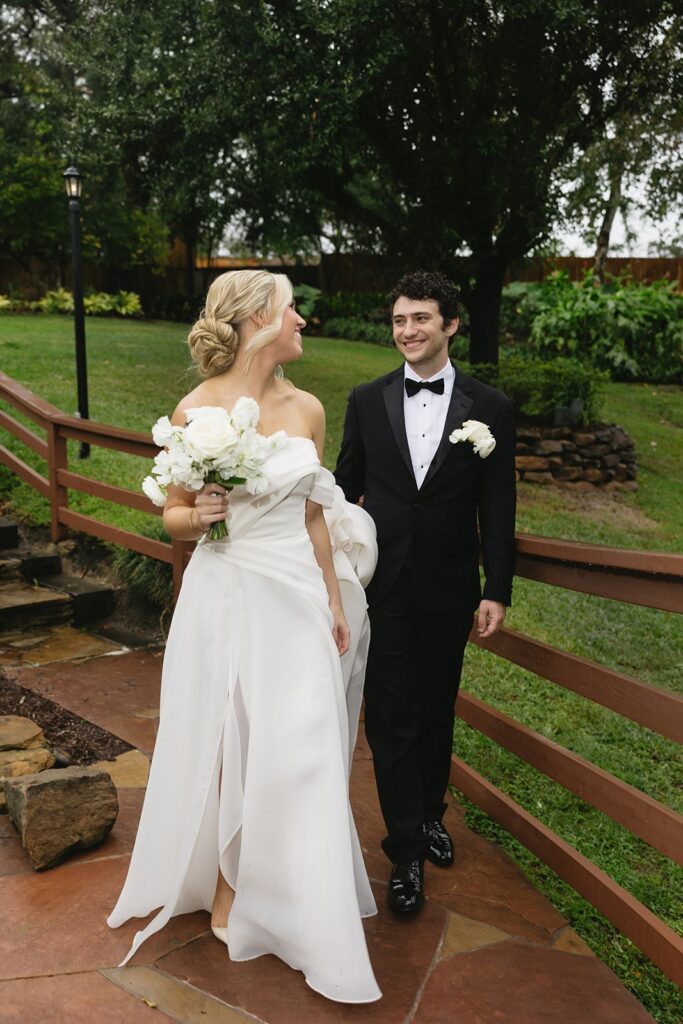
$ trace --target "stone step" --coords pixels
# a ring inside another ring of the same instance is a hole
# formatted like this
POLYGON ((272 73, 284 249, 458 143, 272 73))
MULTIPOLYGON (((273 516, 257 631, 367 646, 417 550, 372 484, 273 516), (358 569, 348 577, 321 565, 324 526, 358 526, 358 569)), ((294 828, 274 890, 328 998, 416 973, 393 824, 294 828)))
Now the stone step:
POLYGON ((62 570, 61 559, 58 554, 43 554, 27 553, 19 549, 17 550, 7 549, 0 557, 0 584, 4 581, 10 579, 22 579, 28 582, 38 582, 47 577, 59 574, 62 570))
POLYGON ((61 557, 57 554, 27 554, 21 558, 21 573, 25 580, 31 581, 36 579, 41 580, 47 577, 54 577, 62 572, 62 568, 61 557))
POLYGON ((22 558, 17 554, 12 553, 0 557, 0 584, 7 580, 17 580, 21 578, 22 558))
POLYGON ((0 588, 0 630, 6 630, 38 626, 70 621, 72 617, 72 600, 69 594, 38 585, 32 585, 22 580, 10 580, 4 582, 0 588))
POLYGON ((5 550, 15 548, 19 545, 19 536, 17 524, 6 517, 0 516, 0 549, 5 550))
POLYGON ((102 583, 64 573, 44 578, 41 582, 42 588, 52 590, 70 598, 72 611, 71 620, 75 626, 81 626, 96 622, 109 616, 113 612, 115 601, 115 590, 107 584, 102 583))

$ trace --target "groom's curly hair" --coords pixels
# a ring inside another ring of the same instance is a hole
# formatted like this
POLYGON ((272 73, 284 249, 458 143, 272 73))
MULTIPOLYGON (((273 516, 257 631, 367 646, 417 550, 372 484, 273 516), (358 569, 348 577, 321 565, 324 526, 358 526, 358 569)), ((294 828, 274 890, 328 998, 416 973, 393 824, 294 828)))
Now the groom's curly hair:
POLYGON ((399 297, 403 296, 411 300, 418 301, 430 299, 438 303, 439 309, 445 325, 461 315, 460 293, 456 285, 443 274, 436 271, 417 270, 404 275, 386 297, 391 311, 399 297))

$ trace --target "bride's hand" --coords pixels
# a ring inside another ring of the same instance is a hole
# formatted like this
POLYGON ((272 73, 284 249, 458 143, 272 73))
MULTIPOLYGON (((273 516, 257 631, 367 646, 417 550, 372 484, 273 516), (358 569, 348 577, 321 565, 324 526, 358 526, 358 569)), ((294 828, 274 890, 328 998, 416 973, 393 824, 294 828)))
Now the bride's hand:
POLYGON ((333 638, 336 644, 340 657, 346 653, 349 647, 350 636, 350 632, 347 621, 341 608, 337 608, 331 607, 334 618, 334 622, 332 632, 333 638))
POLYGON ((194 518, 196 527, 201 528, 202 532, 206 532, 214 522, 218 522, 227 518, 229 503, 228 492, 226 488, 216 483, 208 483, 198 492, 194 507, 195 511, 194 518))

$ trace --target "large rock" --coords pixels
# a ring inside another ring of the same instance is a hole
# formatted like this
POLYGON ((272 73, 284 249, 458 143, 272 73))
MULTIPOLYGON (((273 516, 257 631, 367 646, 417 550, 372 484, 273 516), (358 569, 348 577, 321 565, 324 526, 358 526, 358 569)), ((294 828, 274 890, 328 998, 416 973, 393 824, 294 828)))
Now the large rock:
POLYGON ((34 773, 51 768, 55 763, 55 757, 47 747, 40 747, 26 750, 12 750, 0 751, 0 780, 34 773))
POLYGON ((517 456, 515 460, 517 470, 532 471, 541 471, 548 470, 549 464, 547 459, 537 456, 517 456))
POLYGON ((44 746, 45 741, 42 729, 28 718, 19 716, 9 715, 0 717, 0 751, 15 749, 27 749, 44 746))
POLYGON ((41 773, 5 780, 4 786, 7 809, 12 820, 20 832, 22 843, 35 870, 42 870, 56 865, 74 852, 97 845, 105 839, 115 822, 118 812, 117 791, 108 773, 98 769, 78 767, 42 771, 41 773))
POLYGON ((0 716, 0 814, 5 813, 6 809, 3 780, 34 773, 51 768, 55 763, 55 758, 51 750, 46 746, 43 731, 29 719, 19 716, 0 716))

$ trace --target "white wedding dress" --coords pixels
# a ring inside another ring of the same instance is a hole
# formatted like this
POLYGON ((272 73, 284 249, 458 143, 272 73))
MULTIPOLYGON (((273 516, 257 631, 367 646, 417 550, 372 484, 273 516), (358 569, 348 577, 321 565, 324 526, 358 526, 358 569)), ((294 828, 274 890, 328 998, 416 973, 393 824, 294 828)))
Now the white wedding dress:
POLYGON ((211 909, 218 867, 236 894, 228 923, 228 952, 234 962, 272 953, 305 975, 308 985, 328 998, 350 1003, 371 1002, 381 997, 369 959, 361 918, 376 913, 348 799, 348 775, 357 726, 369 632, 363 586, 375 568, 376 546, 374 523, 362 509, 346 503, 330 472, 321 467, 312 440, 292 437, 265 462, 268 490, 256 498, 240 486, 231 493, 228 539, 199 543, 188 566, 170 630, 163 667, 159 729, 138 833, 125 885, 108 922, 112 928, 161 908, 145 929, 137 933, 125 961, 174 915, 211 909), (308 498, 325 506, 344 606, 351 630, 351 649, 341 660, 332 637, 327 592, 304 521, 308 498))

